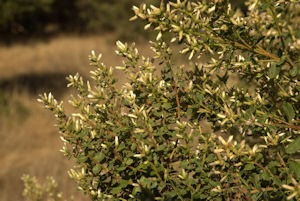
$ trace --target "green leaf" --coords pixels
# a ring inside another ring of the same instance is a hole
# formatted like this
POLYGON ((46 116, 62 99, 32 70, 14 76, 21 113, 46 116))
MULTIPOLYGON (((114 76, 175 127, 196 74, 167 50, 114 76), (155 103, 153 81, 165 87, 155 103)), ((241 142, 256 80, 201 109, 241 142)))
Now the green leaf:
POLYGON ((256 167, 252 164, 247 164, 244 169, 245 171, 254 169, 256 167))
POLYGON ((272 79, 276 78, 279 74, 280 70, 276 65, 272 65, 269 69, 268 71, 268 75, 270 79, 272 79))
POLYGON ((297 162, 292 160, 288 160, 289 167, 293 174, 295 174, 297 179, 299 180, 300 178, 300 162, 297 162))
POLYGON ((122 171, 126 169, 126 166, 122 166, 118 168, 115 170, 122 171))
POLYGON ((92 169, 92 170, 94 174, 98 174, 101 170, 101 166, 102 165, 99 164, 95 165, 92 169))
POLYGON ((118 152, 122 151, 126 146, 124 142, 121 142, 117 149, 118 152))
POLYGON ((83 137, 88 135, 89 133, 89 129, 85 129, 81 131, 78 135, 79 137, 83 137))
POLYGON ((119 181, 120 186, 118 187, 123 188, 127 187, 127 186, 129 182, 128 180, 123 180, 123 179, 119 181))
POLYGON ((196 92, 196 98, 201 104, 203 102, 204 96, 204 95, 198 92, 197 94, 196 92))
POLYGON ((268 119, 268 115, 263 115, 257 119, 258 123, 264 124, 263 123, 268 119))
POLYGON ((292 142, 289 144, 288 145, 285 150, 286 150, 286 153, 291 154, 295 153, 296 152, 300 149, 300 137, 297 138, 292 142))
POLYGON ((158 152, 166 150, 167 145, 166 144, 162 144, 158 146, 157 149, 158 152))
POLYGON ((132 193, 134 195, 135 195, 139 192, 141 192, 141 188, 138 186, 137 186, 133 188, 132 193))
POLYGON ((105 157, 105 155, 101 152, 100 152, 96 154, 94 158, 96 161, 101 162, 105 157))
POLYGON ((188 108, 187 111, 187 115, 192 115, 193 111, 193 109, 192 108, 188 108))
POLYGON ((277 62, 277 65, 282 65, 286 60, 286 56, 284 55, 283 57, 282 55, 279 62, 277 62))
POLYGON ((201 193, 199 196, 200 199, 204 199, 208 200, 206 198, 209 196, 204 193, 201 193))
POLYGON ((253 180, 254 178, 254 184, 256 188, 260 188, 261 186, 260 187, 260 182, 261 178, 260 180, 261 176, 258 174, 254 174, 253 180))
POLYGON ((277 161, 272 161, 271 162, 270 161, 268 165, 267 165, 269 169, 270 167, 270 169, 278 165, 280 163, 277 161))
POLYGON ((122 188, 120 187, 116 187, 112 188, 113 189, 109 192, 112 194, 117 194, 121 192, 122 190, 122 188))
POLYGON ((283 110, 289 122, 293 121, 292 120, 295 116, 295 112, 291 104, 287 103, 283 103, 283 110))
POLYGON ((124 162, 128 165, 131 165, 133 163, 133 159, 129 158, 124 162))
POLYGON ((165 103, 162 105, 164 109, 168 110, 168 109, 172 108, 172 105, 169 103, 165 103))
POLYGON ((259 153, 255 155, 255 160, 258 161, 262 159, 263 157, 264 156, 260 153, 259 153))
POLYGON ((82 163, 86 161, 87 161, 88 157, 84 155, 81 155, 77 157, 77 161, 80 163, 82 163))
POLYGON ((262 179, 268 181, 272 178, 271 177, 269 173, 269 172, 266 171, 262 173, 261 176, 262 179))
POLYGON ((299 64, 298 64, 295 66, 291 69, 290 68, 289 74, 293 77, 297 76, 299 68, 299 64))
POLYGON ((245 119, 247 120, 251 118, 253 114, 253 112, 256 110, 254 109, 256 108, 252 107, 248 109, 247 109, 244 114, 243 114, 245 119))
POLYGON ((213 154, 209 154, 206 159, 205 161, 208 163, 213 162, 215 158, 215 155, 213 154))
POLYGON ((168 197, 172 198, 176 196, 177 196, 177 192, 175 190, 171 190, 173 191, 168 192, 168 197))

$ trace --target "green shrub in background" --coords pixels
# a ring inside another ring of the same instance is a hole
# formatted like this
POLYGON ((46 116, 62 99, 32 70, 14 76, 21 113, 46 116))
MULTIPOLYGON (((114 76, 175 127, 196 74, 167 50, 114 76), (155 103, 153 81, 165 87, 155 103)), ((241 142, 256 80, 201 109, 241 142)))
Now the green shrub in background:
MULTIPOLYGON (((30 39, 39 36, 45 36, 54 34, 60 32, 94 33, 113 32, 117 32, 116 37, 120 37, 124 39, 135 39, 138 37, 149 37, 149 32, 144 32, 140 23, 129 23, 128 20, 130 17, 131 13, 127 11, 134 5, 142 3, 150 3, 158 7, 160 0, 124 0, 120 1, 114 0, 45 0, 38 1, 32 0, 21 1, 11 0, 4 0, 0 2, 0 35, 3 42, 11 41, 15 41, 17 36, 25 36, 30 39)), ((241 7, 241 0, 232 1, 235 6, 241 7)))
POLYGON ((127 11, 130 10, 133 5, 140 4, 141 2, 146 3, 150 2, 155 5, 159 5, 159 0, 149 1, 151 0, 124 0, 120 1, 116 0, 76 0, 76 8, 78 8, 78 21, 75 26, 81 25, 80 26, 81 31, 90 31, 103 33, 104 31, 117 32, 117 37, 121 37, 124 39, 133 39, 139 36, 146 36, 145 31, 143 34, 143 29, 140 23, 133 24, 128 22, 129 17, 130 19, 131 13, 127 11))
POLYGON ((114 69, 106 67, 101 61, 101 53, 98 57, 93 50, 90 56, 91 65, 97 68, 91 72, 92 82, 85 82, 78 74, 70 77, 68 86, 77 89, 78 94, 69 101, 77 111, 71 115, 66 114, 62 103, 58 103, 51 94, 42 96, 39 100, 56 116, 61 137, 65 145, 61 150, 67 157, 76 159, 78 165, 68 173, 78 184, 79 188, 93 200, 145 200, 144 194, 150 194, 153 200, 300 200, 300 164, 299 160, 300 140, 300 83, 299 79, 300 51, 300 19, 299 1, 271 0, 248 0, 246 4, 248 8, 247 15, 234 11, 227 0, 201 1, 179 1, 175 2, 161 3, 160 7, 142 5, 133 9, 136 16, 131 19, 141 18, 147 22, 145 29, 153 28, 158 31, 156 41, 149 43, 156 55, 152 58, 142 57, 134 46, 118 41, 116 53, 124 58, 123 64, 115 68, 123 71, 129 81, 120 89, 116 87, 117 80, 113 75, 114 69), (173 53, 169 42, 164 40, 164 36, 168 31, 173 35, 171 42, 178 42, 184 46, 181 52, 190 59, 190 67, 177 65, 172 62, 173 53), (232 75, 247 83, 250 87, 244 87, 227 82, 232 75), (201 56, 204 52, 211 54, 211 61, 201 64, 201 56), (210 128, 207 132, 203 131, 202 120, 206 120, 210 128))
MULTIPOLYGON (((41 201, 45 200, 50 201, 48 200, 55 201, 59 201, 64 200, 63 198, 63 194, 60 192, 58 192, 58 187, 56 181, 51 177, 47 177, 45 184, 41 185, 39 183, 35 177, 31 177, 28 175, 23 175, 22 178, 21 178, 25 185, 25 189, 23 193, 23 196, 27 199, 37 201, 41 201)), ((74 200, 72 197, 70 200, 74 200)))
POLYGON ((0 34, 2 35, 6 33, 9 34, 16 34, 26 32, 34 33, 42 31, 43 27, 46 22, 47 15, 52 12, 52 5, 54 0, 41 0, 37 1, 33 0, 18 1, 12 0, 0 0, 0 34))
POLYGON ((141 34, 143 29, 139 24, 135 24, 129 23, 128 19, 130 18, 131 13, 127 12, 133 5, 137 4, 150 2, 155 5, 159 5, 160 1, 138 0, 123 0, 121 1, 113 0, 44 0, 40 1, 32 0, 21 1, 11 0, 2 0, 0 3, 0 35, 3 41, 10 39, 14 40, 16 36, 26 36, 30 38, 40 35, 40 36, 62 32, 92 33, 91 32, 101 33, 109 31, 115 31, 120 37, 132 39, 141 34), (127 30, 123 28, 127 26, 127 30))

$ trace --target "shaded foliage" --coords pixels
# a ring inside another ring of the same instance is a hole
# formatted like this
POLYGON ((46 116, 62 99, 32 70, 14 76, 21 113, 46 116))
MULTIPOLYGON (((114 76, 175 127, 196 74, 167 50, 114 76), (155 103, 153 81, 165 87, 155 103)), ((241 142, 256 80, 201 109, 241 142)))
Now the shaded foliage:
MULTIPOLYGON (((118 32, 119 36, 130 38, 132 39, 141 33, 142 27, 136 24, 130 24, 128 20, 132 16, 132 12, 128 12, 134 4, 148 1, 146 0, 142 1, 136 0, 111 1, 103 0, 44 0, 40 1, 30 0, 23 1, 7 0, 0 1, 0 35, 2 40, 13 40, 17 37, 21 37, 21 39, 25 37, 30 38, 37 36, 49 36, 59 32, 65 32, 90 33, 94 32, 103 33, 109 31, 114 31, 118 32), (122 28, 127 26, 127 29, 122 28)), ((155 0, 150 3, 157 4, 155 0)))
MULTIPOLYGON (((149 3, 158 6, 161 0, 124 0, 120 1, 116 0, 44 0, 37 1, 33 0, 2 0, 0 3, 0 34, 2 42, 9 41, 15 41, 17 36, 21 39, 28 38, 50 36, 59 32, 84 33, 93 33, 91 32, 103 33, 109 31, 113 31, 117 33, 117 37, 121 37, 121 39, 136 39, 137 36, 148 36, 150 32, 142 32, 143 29, 139 23, 129 23, 128 19, 132 16, 132 12, 128 12, 132 7, 134 5, 142 3, 149 3)), ((234 5, 239 7, 243 6, 243 1, 233 1, 234 5)))

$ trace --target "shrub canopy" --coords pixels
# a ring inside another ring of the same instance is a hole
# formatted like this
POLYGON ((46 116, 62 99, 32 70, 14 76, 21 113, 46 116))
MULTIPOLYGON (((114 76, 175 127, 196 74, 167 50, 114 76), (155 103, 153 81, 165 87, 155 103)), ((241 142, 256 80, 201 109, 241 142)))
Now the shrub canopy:
POLYGON ((150 194, 154 200, 296 200, 300 198, 300 163, 298 159, 300 147, 300 84, 299 80, 300 44, 299 34, 300 16, 299 1, 269 0, 248 0, 246 4, 248 9, 245 15, 238 10, 233 10, 227 0, 201 1, 179 1, 175 2, 161 3, 160 7, 142 5, 133 8, 135 15, 132 19, 141 18, 147 22, 145 29, 153 28, 158 31, 156 41, 149 43, 155 54, 152 59, 141 56, 135 46, 118 41, 116 53, 124 58, 123 64, 115 68, 123 71, 128 81, 120 88, 116 87, 117 80, 113 74, 114 69, 106 67, 101 61, 101 54, 97 55, 93 50, 90 56, 91 65, 97 68, 91 72, 92 82, 86 82, 78 75, 68 77, 70 87, 77 89, 78 94, 69 101, 77 111, 71 115, 67 115, 62 104, 57 102, 51 94, 42 96, 39 101, 44 103, 45 107, 53 111, 58 121, 58 127, 65 145, 62 150, 67 157, 75 158, 78 163, 76 170, 70 170, 69 175, 79 184, 79 189, 89 195, 92 200, 143 200, 145 194, 150 194), (181 53, 186 54, 190 62, 190 66, 179 66, 173 62, 174 55, 169 43, 165 37, 166 33, 171 33, 171 43, 179 42, 182 48, 181 53), (208 53, 211 58, 208 62, 202 62, 201 56, 208 53), (203 127, 203 120, 209 123, 203 127))

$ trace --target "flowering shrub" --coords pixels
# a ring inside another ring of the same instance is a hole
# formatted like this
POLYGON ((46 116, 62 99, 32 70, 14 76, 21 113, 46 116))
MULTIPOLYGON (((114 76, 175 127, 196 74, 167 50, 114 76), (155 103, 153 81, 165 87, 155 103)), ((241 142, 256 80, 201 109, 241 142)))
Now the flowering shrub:
MULTIPOLYGON (((47 181, 46 183, 42 185, 38 183, 37 179, 35 177, 31 177, 28 175, 23 175, 21 179, 24 183, 25 187, 23 194, 24 197, 30 200, 36 201, 49 200, 55 201, 59 201, 63 200, 63 194, 57 190, 57 184, 55 180, 51 177, 47 177, 47 181)), ((72 197, 70 200, 74 200, 72 197)))
POLYGON ((91 200, 145 200, 145 193, 155 200, 300 200, 300 164, 299 160, 300 140, 300 83, 299 79, 300 57, 300 8, 299 1, 271 0, 247 0, 248 10, 246 16, 237 10, 232 10, 227 0, 201 1, 176 0, 177 2, 161 3, 160 7, 142 5, 133 8, 135 15, 132 19, 141 18, 148 22, 144 29, 153 28, 159 32, 155 42, 149 43, 156 55, 152 58, 141 57, 135 46, 117 41, 118 49, 116 53, 124 58, 123 65, 115 67, 123 71, 128 81, 120 88, 116 87, 117 80, 113 74, 114 69, 106 67, 101 61, 101 53, 97 56, 93 50, 90 56, 91 65, 96 68, 91 74, 92 82, 86 82, 77 74, 68 78, 69 82, 68 87, 73 87, 78 91, 77 95, 71 98, 70 102, 77 111, 70 116, 66 114, 62 103, 58 103, 51 94, 42 96, 39 100, 57 116, 58 127, 65 145, 61 151, 68 157, 77 159, 78 166, 68 174, 79 184, 79 189, 90 196, 91 200), (178 42, 182 47, 181 53, 186 54, 190 62, 190 67, 176 65, 173 61, 173 55, 170 43, 163 39, 166 32, 172 33, 171 43, 178 42), (202 54, 211 54, 211 60, 205 63, 200 63, 202 54), (202 120, 207 120, 209 129, 204 133, 202 120), (237 77, 239 81, 233 84, 231 77, 237 77))

